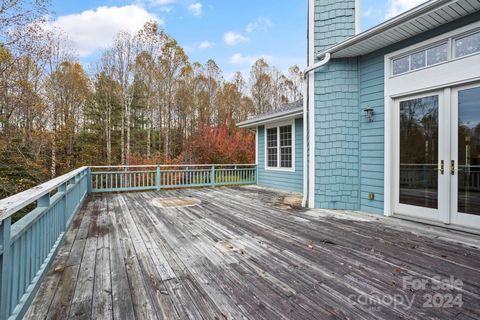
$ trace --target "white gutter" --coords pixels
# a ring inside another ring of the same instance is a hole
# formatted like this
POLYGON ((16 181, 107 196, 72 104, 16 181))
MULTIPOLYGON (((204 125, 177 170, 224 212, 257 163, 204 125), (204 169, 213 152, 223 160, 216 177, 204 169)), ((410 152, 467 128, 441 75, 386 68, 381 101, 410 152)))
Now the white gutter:
MULTIPOLYGON (((312 65, 307 67, 304 71, 304 76, 306 80, 304 88, 304 105, 303 103, 304 111, 304 128, 303 132, 304 144, 303 143, 304 151, 304 162, 303 171, 304 175, 303 184, 303 189, 304 189, 302 201, 302 207, 306 207, 307 199, 309 199, 309 176, 310 170, 308 170, 308 160, 307 156, 308 150, 307 139, 309 144, 313 146, 314 144, 314 140, 312 140, 313 134, 312 130, 309 130, 310 116, 314 117, 314 99, 310 99, 310 73, 323 66, 329 63, 331 57, 331 53, 326 53, 322 60, 312 65), (310 140, 307 136, 307 132, 310 133, 310 140)), ((310 158, 314 160, 314 149, 312 146, 310 154, 310 158)), ((309 202, 309 207, 313 208, 314 204, 309 202)), ((311 80, 314 80, 313 76, 311 80)))
POLYGON ((325 53, 322 60, 312 65, 307 67, 304 72, 304 76, 307 78, 308 78, 307 76, 310 72, 315 70, 323 66, 329 62, 331 57, 331 55, 328 51, 327 53, 325 53))
POLYGON ((310 77, 311 72, 327 64, 330 60, 331 54, 328 52, 323 55, 321 61, 315 63, 314 34, 314 30, 315 20, 314 16, 315 6, 313 0, 308 0, 308 25, 307 36, 308 40, 307 59, 307 67, 304 71, 305 80, 303 106, 304 119, 303 136, 304 140, 303 149, 303 190, 302 207, 306 207, 307 201, 310 208, 314 208, 314 190, 315 168, 314 163, 315 159, 314 110, 314 92, 309 89, 314 87, 314 77, 310 77), (311 146, 309 155, 309 146, 311 146))

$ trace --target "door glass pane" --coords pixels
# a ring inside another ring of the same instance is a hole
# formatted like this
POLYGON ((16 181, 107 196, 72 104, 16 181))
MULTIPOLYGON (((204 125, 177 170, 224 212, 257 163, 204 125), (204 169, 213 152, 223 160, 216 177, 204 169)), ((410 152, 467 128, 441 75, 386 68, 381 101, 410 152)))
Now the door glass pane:
POLYGON ((458 212, 479 215, 480 215, 480 87, 459 91, 458 96, 458 157, 458 212))
POLYGON ((438 99, 438 95, 405 101, 400 102, 400 182, 399 203, 431 208, 438 208, 438 99))

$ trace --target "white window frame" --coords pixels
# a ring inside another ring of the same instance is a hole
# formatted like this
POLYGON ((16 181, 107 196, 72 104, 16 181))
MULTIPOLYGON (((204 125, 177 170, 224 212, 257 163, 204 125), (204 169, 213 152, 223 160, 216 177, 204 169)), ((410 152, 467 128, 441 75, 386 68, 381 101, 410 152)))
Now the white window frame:
POLYGON ((404 75, 435 67, 439 65, 448 63, 453 61, 470 57, 474 55, 479 55, 480 52, 476 52, 460 57, 456 57, 455 46, 455 40, 467 36, 480 32, 480 27, 478 27, 478 23, 474 23, 473 26, 465 27, 449 32, 437 37, 424 41, 421 45, 417 44, 412 46, 410 50, 399 50, 401 53, 394 55, 389 55, 390 62, 389 65, 389 78, 400 77, 404 75), (411 55, 436 47, 447 42, 447 60, 436 64, 428 65, 428 60, 426 60, 426 64, 424 67, 411 70, 411 55), (400 59, 405 57, 409 57, 409 71, 408 71, 394 75, 393 68, 394 60, 400 59))
POLYGON ((264 154, 265 160, 264 158, 265 164, 265 170, 270 171, 295 172, 295 119, 285 121, 277 122, 266 125, 264 129, 264 148, 265 156, 264 154), (287 168, 281 167, 281 158, 280 135, 280 127, 284 126, 291 126, 292 134, 292 168, 287 168), (267 134, 267 129, 277 128, 277 167, 272 167, 268 166, 268 155, 267 134))

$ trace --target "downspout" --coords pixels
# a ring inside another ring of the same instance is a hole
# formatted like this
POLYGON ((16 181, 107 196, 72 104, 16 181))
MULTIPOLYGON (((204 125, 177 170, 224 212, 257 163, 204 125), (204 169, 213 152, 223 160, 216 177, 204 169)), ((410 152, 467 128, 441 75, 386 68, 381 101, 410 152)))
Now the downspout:
MULTIPOLYGON (((309 125, 309 119, 310 115, 314 116, 314 101, 310 101, 309 97, 310 93, 310 73, 323 66, 329 63, 331 57, 331 53, 326 53, 322 60, 314 64, 307 67, 304 71, 305 83, 304 88, 303 111, 304 115, 304 119, 303 142, 304 140, 303 149, 304 160, 303 169, 303 190, 302 207, 306 207, 307 201, 309 194, 309 175, 308 150, 308 146, 312 142, 308 139, 309 125)), ((313 207, 313 204, 309 204, 310 207, 313 207)))

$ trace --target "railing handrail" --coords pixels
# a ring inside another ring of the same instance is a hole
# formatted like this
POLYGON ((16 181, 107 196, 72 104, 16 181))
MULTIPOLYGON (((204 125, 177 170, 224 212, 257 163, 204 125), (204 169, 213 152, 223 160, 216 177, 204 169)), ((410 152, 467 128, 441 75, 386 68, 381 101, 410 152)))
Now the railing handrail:
POLYGON ((74 177, 83 170, 89 169, 94 169, 145 168, 173 168, 200 167, 204 168, 219 167, 219 168, 226 167, 256 167, 256 164, 187 164, 183 165, 126 165, 104 166, 84 166, 67 173, 63 175, 50 180, 44 183, 6 198, 0 200, 0 222, 11 216, 18 211, 22 209, 40 198, 56 189, 60 186, 74 177))
POLYGON ((255 164, 184 164, 180 165, 126 165, 104 166, 90 166, 91 169, 96 169, 117 168, 154 168, 158 167, 162 168, 175 167, 210 167, 214 166, 215 167, 229 167, 236 166, 240 167, 249 166, 258 166, 255 164))
POLYGON ((50 180, 44 183, 19 193, 15 194, 11 196, 0 200, 0 222, 11 216, 15 213, 20 210, 49 193, 56 189, 63 184, 67 182, 73 178, 79 173, 89 168, 90 167, 84 166, 69 172, 63 175, 50 180))

